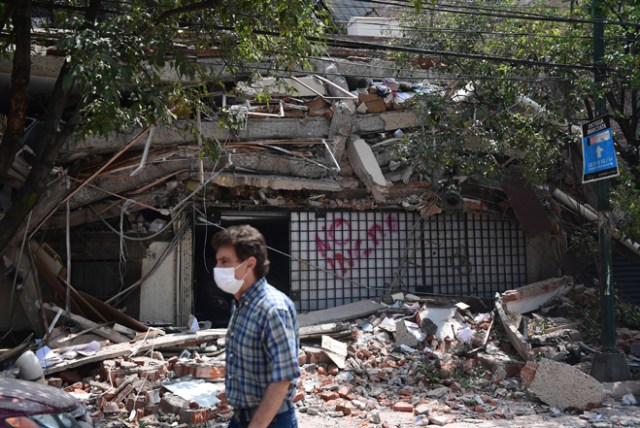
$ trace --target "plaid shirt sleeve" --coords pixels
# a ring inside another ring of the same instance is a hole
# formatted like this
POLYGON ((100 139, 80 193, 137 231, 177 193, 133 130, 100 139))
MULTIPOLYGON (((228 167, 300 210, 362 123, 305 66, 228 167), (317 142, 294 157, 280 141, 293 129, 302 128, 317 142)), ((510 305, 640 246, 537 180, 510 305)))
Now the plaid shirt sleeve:
POLYGON ((263 331, 263 342, 264 350, 268 360, 269 371, 268 376, 270 383, 286 380, 294 380, 300 376, 300 371, 298 359, 298 350, 297 321, 294 313, 289 310, 278 307, 269 309, 266 319, 265 327, 263 331))

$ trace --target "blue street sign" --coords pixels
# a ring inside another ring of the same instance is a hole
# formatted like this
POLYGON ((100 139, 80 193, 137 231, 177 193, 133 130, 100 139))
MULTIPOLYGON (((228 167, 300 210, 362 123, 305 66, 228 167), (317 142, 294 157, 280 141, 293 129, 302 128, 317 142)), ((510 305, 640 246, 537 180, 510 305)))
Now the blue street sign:
POLYGON ((608 117, 602 117, 583 125, 582 149, 583 153, 583 175, 582 182, 586 183, 614 177, 619 175, 618 167, 613 137, 609 124, 608 117))

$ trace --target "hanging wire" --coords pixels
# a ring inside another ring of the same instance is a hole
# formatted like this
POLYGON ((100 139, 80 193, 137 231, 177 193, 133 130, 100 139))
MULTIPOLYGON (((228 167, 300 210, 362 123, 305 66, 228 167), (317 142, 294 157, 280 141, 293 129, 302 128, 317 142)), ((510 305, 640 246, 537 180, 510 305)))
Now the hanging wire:
POLYGON ((32 214, 34 210, 31 210, 27 218, 27 223, 25 229, 25 231, 18 256, 17 263, 15 266, 15 271, 12 283, 10 298, 9 300, 10 308, 9 322, 8 325, 10 325, 14 314, 17 303, 17 297, 15 302, 14 299, 20 270, 20 266, 22 261, 22 257, 27 239, 28 232, 32 214))
MULTIPOLYGON (((382 290, 386 290, 388 287, 378 287, 366 285, 348 278, 346 278, 338 274, 334 271, 326 269, 318 265, 313 264, 306 260, 301 259, 266 244, 266 248, 276 253, 284 256, 291 260, 305 263, 307 265, 315 269, 326 273, 334 277, 357 286, 362 288, 382 290)), ((207 225, 213 226, 221 230, 225 230, 226 228, 218 224, 209 221, 203 212, 194 207, 194 210, 201 215, 197 220, 207 225)))
POLYGON ((120 286, 120 292, 124 286, 124 282, 126 271, 128 256, 128 250, 125 244, 124 224, 125 214, 128 214, 128 208, 135 204, 135 202, 128 199, 122 203, 120 213, 120 219, 119 250, 119 264, 120 286))

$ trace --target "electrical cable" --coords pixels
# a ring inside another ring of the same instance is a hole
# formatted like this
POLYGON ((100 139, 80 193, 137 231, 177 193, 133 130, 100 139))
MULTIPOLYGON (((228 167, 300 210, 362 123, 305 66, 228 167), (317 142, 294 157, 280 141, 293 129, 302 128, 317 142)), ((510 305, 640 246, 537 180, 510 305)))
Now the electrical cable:
POLYGON ((172 217, 163 228, 156 232, 150 235, 142 237, 137 237, 126 235, 122 233, 116 229, 105 220, 95 209, 91 204, 88 206, 91 211, 113 232, 127 240, 134 241, 144 241, 155 238, 160 235, 164 232, 172 225, 175 220, 175 216, 181 212, 184 208, 173 213, 172 217))
MULTIPOLYGON (((335 272, 309 262, 309 261, 298 258, 268 245, 266 245, 266 248, 278 254, 285 256, 291 260, 300 262, 319 271, 326 273, 336 278, 350 283, 359 287, 369 289, 386 290, 388 287, 378 287, 366 285, 345 277, 341 276, 335 272)), ((213 226, 221 230, 225 230, 226 228, 218 224, 211 222, 205 217, 203 212, 194 207, 194 210, 201 215, 197 220, 207 225, 213 226)))

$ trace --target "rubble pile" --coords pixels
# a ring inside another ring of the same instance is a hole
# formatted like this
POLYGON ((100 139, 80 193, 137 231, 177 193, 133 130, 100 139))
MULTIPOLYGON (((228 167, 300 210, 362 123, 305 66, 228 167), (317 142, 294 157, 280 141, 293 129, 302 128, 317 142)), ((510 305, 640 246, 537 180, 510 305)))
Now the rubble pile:
MULTIPOLYGON (((535 417, 552 420, 573 414, 572 426, 640 426, 640 418, 618 411, 606 414, 605 409, 633 409, 640 393, 640 384, 636 381, 602 384, 588 375, 594 350, 582 342, 578 322, 567 318, 586 293, 565 278, 558 278, 496 295, 494 310, 490 310, 480 300, 444 301, 440 298, 427 299, 400 293, 385 297, 382 303, 360 305, 361 313, 351 319, 347 310, 340 311, 340 319, 300 327, 301 346, 299 360, 301 371, 295 399, 301 426, 442 426, 457 423, 491 424, 485 426, 504 426, 535 417)), ((71 361, 63 359, 44 369, 50 385, 61 388, 85 403, 93 420, 104 426, 226 426, 234 411, 226 402, 224 391, 224 330, 201 330, 179 334, 137 335, 128 343, 109 345, 71 361)), ((639 343, 640 332, 621 328, 618 333, 631 368, 637 359, 633 353, 639 343)))

